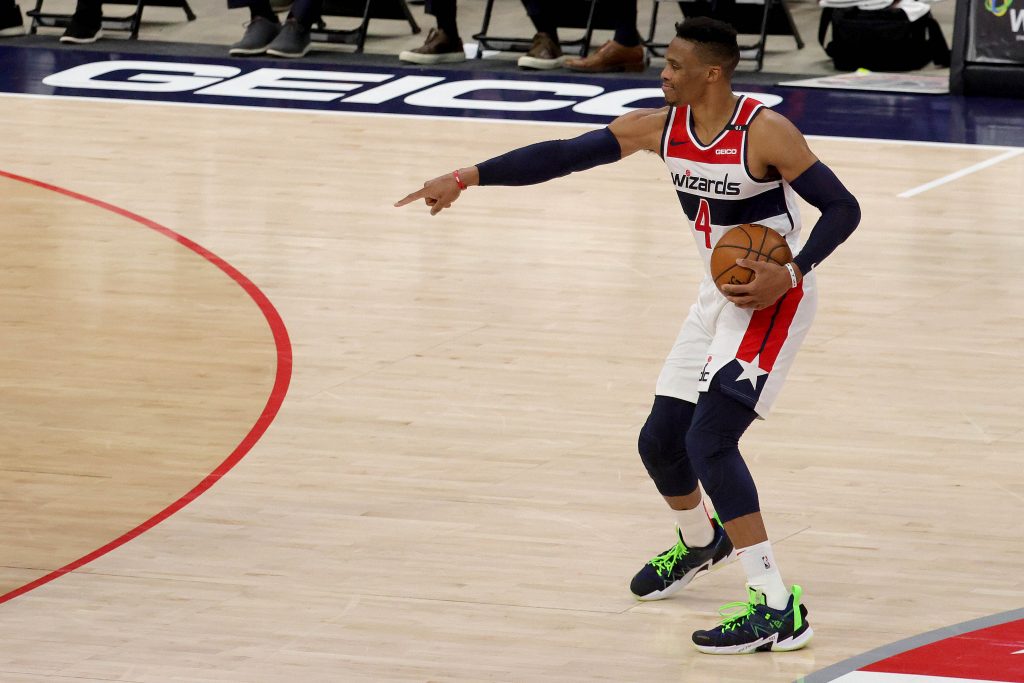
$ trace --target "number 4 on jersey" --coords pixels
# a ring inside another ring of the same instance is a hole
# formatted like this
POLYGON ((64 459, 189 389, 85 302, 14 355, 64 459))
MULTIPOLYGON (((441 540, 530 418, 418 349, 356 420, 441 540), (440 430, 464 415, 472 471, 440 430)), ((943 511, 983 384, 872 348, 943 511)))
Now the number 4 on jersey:
POLYGON ((711 225, 709 205, 706 199, 700 198, 696 216, 694 222, 694 227, 696 231, 705 233, 705 248, 712 249, 711 238, 712 230, 711 225))

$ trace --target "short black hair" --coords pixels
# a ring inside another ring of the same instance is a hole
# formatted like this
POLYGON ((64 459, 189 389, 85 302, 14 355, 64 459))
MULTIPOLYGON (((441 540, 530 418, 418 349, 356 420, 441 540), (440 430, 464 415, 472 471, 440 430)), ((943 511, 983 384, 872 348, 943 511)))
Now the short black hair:
POLYGON ((728 23, 705 16, 689 18, 677 25, 676 29, 677 37, 697 44, 699 55, 706 63, 719 65, 730 75, 739 61, 740 55, 737 40, 737 31, 728 23))

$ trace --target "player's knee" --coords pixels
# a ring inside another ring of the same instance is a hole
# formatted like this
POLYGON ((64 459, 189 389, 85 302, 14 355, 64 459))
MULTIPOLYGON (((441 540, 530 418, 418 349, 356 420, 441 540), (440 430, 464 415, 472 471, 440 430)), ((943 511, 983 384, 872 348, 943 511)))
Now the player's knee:
POLYGON ((656 396, 651 412, 638 437, 638 451, 644 465, 660 493, 667 496, 686 495, 697 487, 697 478, 688 461, 685 445, 685 436, 694 408, 694 404, 671 397, 656 396))
POLYGON ((757 415, 752 409, 721 393, 717 388, 718 379, 716 375, 709 391, 703 395, 686 436, 686 448, 699 473, 704 466, 712 465, 717 461, 739 457, 739 440, 757 415))
POLYGON ((739 457, 738 439, 734 434, 707 426, 693 425, 686 434, 685 445, 691 461, 706 489, 715 487, 721 480, 723 471, 722 462, 732 457, 739 457))
POLYGON ((738 437, 730 432, 706 426, 694 425, 688 431, 685 438, 685 445, 692 458, 707 461, 729 455, 734 451, 738 452, 738 437))
POLYGON ((713 502, 721 519, 727 521, 759 510, 758 494, 752 478, 739 450, 738 443, 740 435, 730 430, 717 429, 706 425, 696 425, 687 432, 686 443, 690 459, 704 489, 713 502))

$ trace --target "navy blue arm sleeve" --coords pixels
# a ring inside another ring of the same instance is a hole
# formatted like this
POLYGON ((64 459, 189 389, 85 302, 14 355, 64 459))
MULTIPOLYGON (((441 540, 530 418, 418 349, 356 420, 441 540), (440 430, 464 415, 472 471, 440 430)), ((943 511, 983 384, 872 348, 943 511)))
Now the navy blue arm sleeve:
POLYGON ((819 264, 850 236, 859 223, 861 215, 859 204, 855 198, 828 167, 818 160, 789 184, 806 201, 820 210, 822 214, 800 252, 793 260, 804 275, 819 264))
POLYGON ((506 185, 515 186, 537 184, 575 172, 616 161, 621 158, 621 147, 612 132, 606 127, 569 140, 556 140, 538 143, 510 151, 502 155, 477 164, 480 185, 506 185))

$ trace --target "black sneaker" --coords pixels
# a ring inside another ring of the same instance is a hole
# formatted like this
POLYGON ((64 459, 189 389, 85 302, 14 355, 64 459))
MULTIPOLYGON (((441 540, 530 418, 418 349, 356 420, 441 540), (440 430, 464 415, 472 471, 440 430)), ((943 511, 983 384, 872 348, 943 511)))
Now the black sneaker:
POLYGON ((90 22, 84 21, 73 15, 71 21, 65 32, 59 39, 61 43, 84 44, 95 43, 102 35, 102 31, 99 22, 90 22))
POLYGON ((677 544, 651 560, 636 574, 631 583, 630 590, 640 600, 658 600, 668 597, 685 586, 700 574, 725 563, 733 557, 733 546, 720 522, 713 520, 714 534, 712 542, 707 546, 700 548, 690 548, 683 542, 681 534, 677 529, 677 544))
POLYGON ((451 38, 441 29, 431 29, 428 33, 425 43, 420 47, 413 50, 402 51, 399 55, 399 61, 427 65, 442 63, 451 63, 465 61, 466 57, 463 42, 458 38, 451 38))
POLYGON ((229 54, 235 56, 263 54, 282 29, 280 24, 265 18, 256 16, 246 25, 246 30, 241 40, 230 46, 229 54))
POLYGON ((311 31, 293 18, 288 18, 277 37, 266 47, 266 53, 273 56, 291 58, 299 58, 303 56, 309 51, 311 42, 311 31))
POLYGON ((804 647, 814 634, 807 620, 807 609, 801 602, 802 588, 794 584, 785 610, 777 610, 766 605, 764 594, 748 586, 748 603, 736 602, 724 606, 720 611, 725 620, 718 626, 708 631, 695 631, 691 639, 698 650, 708 654, 746 654, 755 652, 790 651, 804 647))
POLYGON ((0 9, 0 37, 10 37, 24 35, 25 30, 22 16, 19 5, 14 5, 0 9))

